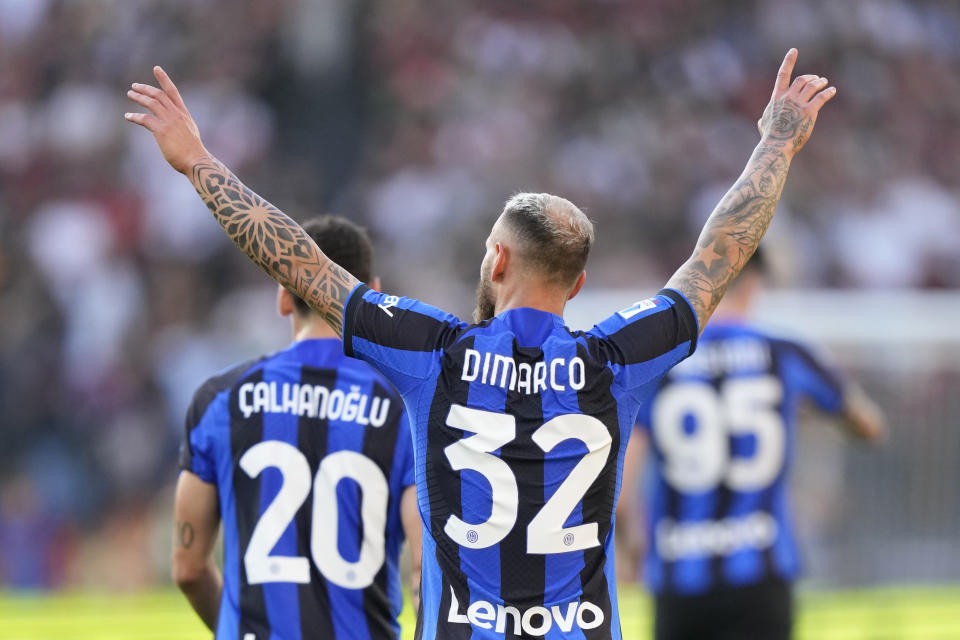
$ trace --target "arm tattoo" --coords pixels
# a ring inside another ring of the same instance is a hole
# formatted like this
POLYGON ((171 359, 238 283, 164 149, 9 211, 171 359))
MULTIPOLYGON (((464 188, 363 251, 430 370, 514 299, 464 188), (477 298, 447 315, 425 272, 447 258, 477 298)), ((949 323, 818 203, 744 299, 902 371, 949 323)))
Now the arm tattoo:
POLYGON ((185 549, 189 549, 192 545, 195 539, 195 532, 191 523, 186 521, 182 522, 178 521, 175 526, 176 530, 176 539, 175 543, 179 546, 185 549))
POLYGON ((201 198, 230 238, 249 258, 276 281, 301 298, 324 318, 338 335, 342 335, 342 314, 348 295, 358 282, 351 274, 327 258, 310 237, 297 223, 243 184, 217 159, 209 156, 192 167, 189 177, 201 198))
POLYGON ((805 124, 799 121, 803 118, 798 109, 791 117, 779 113, 774 135, 757 147, 740 178, 721 200, 705 225, 693 254, 671 279, 667 286, 677 289, 687 297, 696 314, 702 331, 731 281, 737 276, 754 252, 771 221, 785 181, 790 159, 782 147, 792 143, 794 133, 802 130, 805 124))

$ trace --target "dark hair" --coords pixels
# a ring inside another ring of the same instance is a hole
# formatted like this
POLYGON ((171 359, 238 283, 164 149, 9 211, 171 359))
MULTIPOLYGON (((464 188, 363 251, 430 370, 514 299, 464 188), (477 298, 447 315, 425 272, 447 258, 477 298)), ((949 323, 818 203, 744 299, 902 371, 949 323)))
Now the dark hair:
POLYGON ((753 271, 762 276, 768 275, 769 265, 764 251, 762 247, 758 246, 755 251, 742 270, 741 273, 753 271))
POLYGON ((754 274, 763 279, 768 275, 768 270, 769 266, 764 251, 758 246, 754 253, 743 267, 740 272, 732 281, 729 286, 728 291, 731 291, 736 288, 746 280, 749 274, 754 274))
POLYGON ((506 204, 504 211, 504 220, 516 237, 522 247, 522 259, 549 279, 564 285, 571 285, 585 268, 594 237, 592 224, 578 208, 566 199, 549 194, 521 193, 512 197, 506 204))
MULTIPOLYGON (((334 262, 345 269, 362 282, 369 282, 372 276, 373 246, 365 229, 342 217, 331 215, 323 215, 308 220, 301 225, 317 244, 323 253, 334 262)), ((298 296, 293 296, 297 312, 304 314, 312 312, 311 308, 298 296)))

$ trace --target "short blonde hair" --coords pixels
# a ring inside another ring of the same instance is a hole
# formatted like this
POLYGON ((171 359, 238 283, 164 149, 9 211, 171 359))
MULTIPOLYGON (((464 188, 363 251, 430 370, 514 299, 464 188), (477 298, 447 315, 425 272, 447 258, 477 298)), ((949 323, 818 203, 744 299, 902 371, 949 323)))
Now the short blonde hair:
POLYGON ((519 242, 522 260, 559 284, 572 285, 585 267, 594 238, 593 224, 582 211, 567 199, 547 193, 517 193, 506 202, 502 216, 507 227, 519 242))

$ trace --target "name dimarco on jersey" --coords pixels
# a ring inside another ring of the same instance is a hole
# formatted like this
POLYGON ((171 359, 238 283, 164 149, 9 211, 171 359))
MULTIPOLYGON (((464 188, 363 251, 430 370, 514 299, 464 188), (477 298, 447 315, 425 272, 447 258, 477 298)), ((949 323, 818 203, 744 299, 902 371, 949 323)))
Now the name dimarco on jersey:
POLYGON ((570 389, 580 391, 585 385, 586 366, 583 360, 576 356, 568 360, 564 358, 554 358, 548 362, 540 361, 533 363, 517 362, 509 356, 487 352, 482 352, 467 348, 465 352, 461 379, 465 382, 476 382, 526 394, 537 394, 550 389, 560 392, 570 389))
POLYGON ((385 423, 390 409, 390 399, 375 395, 371 397, 355 385, 346 392, 338 388, 330 389, 322 385, 268 382, 248 382, 240 386, 237 395, 238 407, 246 419, 256 413, 283 413, 304 417, 354 422, 362 426, 382 427, 385 423))

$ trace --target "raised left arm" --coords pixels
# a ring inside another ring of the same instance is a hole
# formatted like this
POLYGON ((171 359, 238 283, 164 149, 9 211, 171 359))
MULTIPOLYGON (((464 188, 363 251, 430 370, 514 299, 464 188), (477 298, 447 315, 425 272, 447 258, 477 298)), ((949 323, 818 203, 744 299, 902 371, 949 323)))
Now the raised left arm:
POLYGON ((771 99, 759 123, 762 139, 751 156, 742 174, 721 200, 706 223, 693 253, 668 282, 666 286, 680 291, 690 303, 697 317, 701 333, 733 278, 737 276, 754 252, 770 223, 781 194, 792 158, 810 137, 819 109, 837 93, 834 87, 827 88, 827 79, 812 75, 798 76, 791 85, 790 79, 797 54, 796 49, 791 49, 784 59, 779 71, 771 99))

